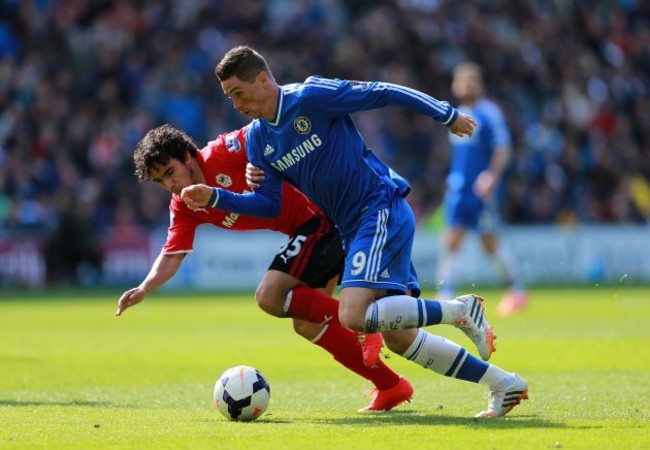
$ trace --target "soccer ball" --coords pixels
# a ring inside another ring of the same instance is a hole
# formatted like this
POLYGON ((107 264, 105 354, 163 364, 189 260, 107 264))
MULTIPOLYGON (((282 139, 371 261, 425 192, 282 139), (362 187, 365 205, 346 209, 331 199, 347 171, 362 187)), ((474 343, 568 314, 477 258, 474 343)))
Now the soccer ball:
POLYGON ((243 365, 230 368, 223 373, 216 382, 214 390, 214 399, 217 409, 228 419, 240 421, 249 421, 254 420, 261 416, 267 408, 270 398, 270 387, 265 377, 255 368, 243 365))

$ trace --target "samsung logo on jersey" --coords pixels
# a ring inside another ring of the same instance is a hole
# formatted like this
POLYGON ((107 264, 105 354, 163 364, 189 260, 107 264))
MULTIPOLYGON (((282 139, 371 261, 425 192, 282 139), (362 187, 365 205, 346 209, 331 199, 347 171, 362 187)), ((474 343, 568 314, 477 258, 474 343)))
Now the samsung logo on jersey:
POLYGON ((312 134, 297 146, 276 161, 271 163, 274 168, 282 172, 288 169, 322 145, 322 141, 317 134, 312 134))

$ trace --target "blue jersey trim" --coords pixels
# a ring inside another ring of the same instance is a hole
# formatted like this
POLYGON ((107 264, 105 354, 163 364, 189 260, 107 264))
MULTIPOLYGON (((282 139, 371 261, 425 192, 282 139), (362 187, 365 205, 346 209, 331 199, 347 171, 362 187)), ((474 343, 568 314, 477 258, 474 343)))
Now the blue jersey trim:
POLYGON ((274 218, 279 214, 281 205, 281 193, 279 198, 272 196, 266 195, 257 191, 253 193, 241 194, 236 194, 220 188, 218 188, 217 203, 214 207, 217 207, 222 210, 233 212, 250 216, 266 218, 274 218))

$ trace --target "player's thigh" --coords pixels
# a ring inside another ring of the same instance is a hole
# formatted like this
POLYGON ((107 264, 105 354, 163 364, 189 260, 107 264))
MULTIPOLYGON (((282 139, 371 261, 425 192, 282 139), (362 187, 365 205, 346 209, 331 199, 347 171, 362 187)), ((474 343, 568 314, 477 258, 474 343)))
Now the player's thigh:
POLYGON ((453 195, 449 194, 446 196, 444 205, 445 211, 445 219, 449 229, 477 229, 484 207, 483 201, 473 193, 459 192, 453 195))

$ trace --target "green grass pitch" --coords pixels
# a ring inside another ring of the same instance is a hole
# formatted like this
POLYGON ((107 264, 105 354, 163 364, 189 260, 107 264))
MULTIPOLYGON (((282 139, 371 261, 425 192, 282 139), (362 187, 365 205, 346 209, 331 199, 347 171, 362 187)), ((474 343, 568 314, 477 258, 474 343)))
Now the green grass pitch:
MULTIPOLYGON (((416 390, 414 401, 390 412, 365 414, 355 412, 370 400, 362 394, 371 385, 338 365, 321 349, 294 335, 289 321, 272 318, 257 308, 251 295, 156 294, 118 318, 113 316, 120 291, 109 293, 33 294, 0 292, 0 449, 93 449, 97 448, 154 449, 401 449, 416 448, 461 449, 650 449, 650 288, 617 286, 609 287, 539 289, 532 292, 530 308, 508 319, 495 318, 494 310, 500 291, 481 290, 487 301, 487 313, 499 339, 492 362, 523 375, 530 384, 530 398, 504 418, 476 421, 472 415, 485 408, 484 387, 440 376, 393 355, 386 362, 411 380, 416 390), (271 385, 271 403, 264 417, 252 423, 229 422, 219 414, 212 402, 212 388, 220 372, 239 363, 260 369, 271 385)), ((428 330, 452 339, 476 353, 468 339, 452 326, 436 326, 428 330)))

